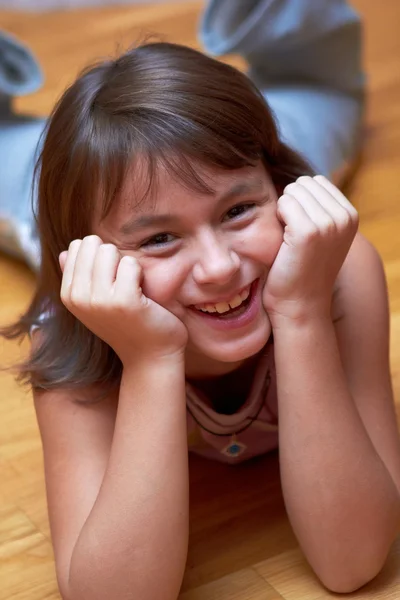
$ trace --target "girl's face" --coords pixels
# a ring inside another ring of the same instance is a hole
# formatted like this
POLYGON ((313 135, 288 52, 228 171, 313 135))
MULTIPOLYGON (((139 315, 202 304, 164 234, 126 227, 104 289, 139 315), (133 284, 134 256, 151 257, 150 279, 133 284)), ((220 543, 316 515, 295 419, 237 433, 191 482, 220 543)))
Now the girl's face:
POLYGON ((106 242, 114 243, 123 255, 132 255, 141 263, 144 275, 142 286, 144 294, 176 315, 188 328, 189 340, 186 352, 186 368, 188 376, 197 377, 227 373, 261 350, 271 335, 271 325, 262 303, 262 291, 272 264, 283 240, 283 228, 276 215, 277 192, 262 163, 255 167, 247 167, 233 171, 199 168, 201 176, 215 191, 210 195, 190 190, 160 167, 158 184, 153 195, 136 206, 134 200, 139 192, 137 177, 126 182, 122 202, 96 229, 96 233, 106 242), (226 311, 236 309, 224 316, 226 311))

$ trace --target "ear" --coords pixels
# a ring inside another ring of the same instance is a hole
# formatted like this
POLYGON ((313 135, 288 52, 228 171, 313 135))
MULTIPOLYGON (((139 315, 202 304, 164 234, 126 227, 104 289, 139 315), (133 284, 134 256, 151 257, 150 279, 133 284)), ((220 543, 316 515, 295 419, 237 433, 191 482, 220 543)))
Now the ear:
POLYGON ((68 251, 63 251, 59 256, 59 261, 60 267, 62 272, 64 272, 64 269, 68 253, 68 251))

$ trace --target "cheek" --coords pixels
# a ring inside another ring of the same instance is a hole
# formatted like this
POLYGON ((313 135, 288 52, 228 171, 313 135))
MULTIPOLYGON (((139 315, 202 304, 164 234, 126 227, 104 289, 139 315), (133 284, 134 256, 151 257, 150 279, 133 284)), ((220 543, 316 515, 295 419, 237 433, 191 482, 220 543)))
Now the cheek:
POLYGON ((277 255, 283 241, 283 227, 277 219, 272 220, 274 221, 269 220, 267 224, 261 223, 251 231, 249 231, 249 235, 243 242, 241 246, 241 252, 244 253, 256 261, 271 266, 277 255))
POLYGON ((143 260, 139 260, 143 270, 143 278, 142 287, 144 295, 165 307, 172 303, 178 294, 181 284, 182 275, 176 265, 170 264, 166 261, 157 261, 158 264, 143 260))

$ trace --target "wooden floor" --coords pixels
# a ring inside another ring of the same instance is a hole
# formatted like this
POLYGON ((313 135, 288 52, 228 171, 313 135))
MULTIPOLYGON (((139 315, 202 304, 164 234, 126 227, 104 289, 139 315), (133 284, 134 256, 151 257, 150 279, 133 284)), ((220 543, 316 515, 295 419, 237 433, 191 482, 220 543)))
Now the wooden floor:
MULTIPOLYGON (((275 453, 249 464, 235 468, 203 461, 197 458, 191 459, 191 541, 187 568, 181 599, 186 600, 320 600, 332 597, 317 581, 302 557, 286 517, 280 488, 278 460, 275 453)), ((378 248, 385 262, 391 297, 392 325, 392 370, 398 413, 400 409, 400 74, 399 0, 353 0, 365 18, 366 28, 365 60, 369 76, 369 98, 368 121, 363 162, 348 192, 361 215, 361 230, 378 248)), ((0 376, 0 600, 57 600, 58 596, 46 510, 41 449, 30 393, 18 387, 8 373, 0 376)), ((113 8, 38 15, 20 14, 0 11, 0 27, 16 34, 32 47, 44 68, 46 82, 42 90, 15 103, 19 110, 47 116, 58 95, 87 61, 113 53, 118 45, 123 46, 147 31, 161 34, 165 39, 197 46, 195 32, 201 2, 177 2, 154 6, 113 8)), ((34 277, 25 267, 0 255, 0 324, 14 319, 24 309, 34 289, 34 277)), ((397 540, 380 577, 350 598, 378 600, 400 599, 400 539, 397 540)), ((2 364, 15 360, 21 351, 15 344, 0 342, 0 360, 2 364)))

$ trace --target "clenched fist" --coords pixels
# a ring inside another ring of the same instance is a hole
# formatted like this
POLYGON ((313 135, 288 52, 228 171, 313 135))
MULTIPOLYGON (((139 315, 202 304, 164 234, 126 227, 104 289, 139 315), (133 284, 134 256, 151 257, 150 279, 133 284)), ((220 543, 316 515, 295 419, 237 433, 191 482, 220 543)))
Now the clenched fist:
POLYGON ((304 176, 286 187, 283 194, 278 201, 277 213, 284 226, 283 242, 269 273, 263 292, 263 302, 272 324, 281 318, 300 320, 315 316, 329 316, 334 283, 351 246, 358 227, 358 214, 356 210, 340 191, 324 177, 320 175, 315 177, 304 176))
POLYGON ((104 244, 98 236, 92 235, 80 240, 74 240, 70 245, 68 251, 60 254, 60 265, 63 272, 61 291, 62 302, 87 328, 113 348, 125 366, 131 362, 144 359, 154 360, 171 355, 182 354, 186 345, 188 336, 186 327, 176 316, 144 295, 141 288, 142 270, 137 260, 129 256, 122 256, 114 244, 104 244))

